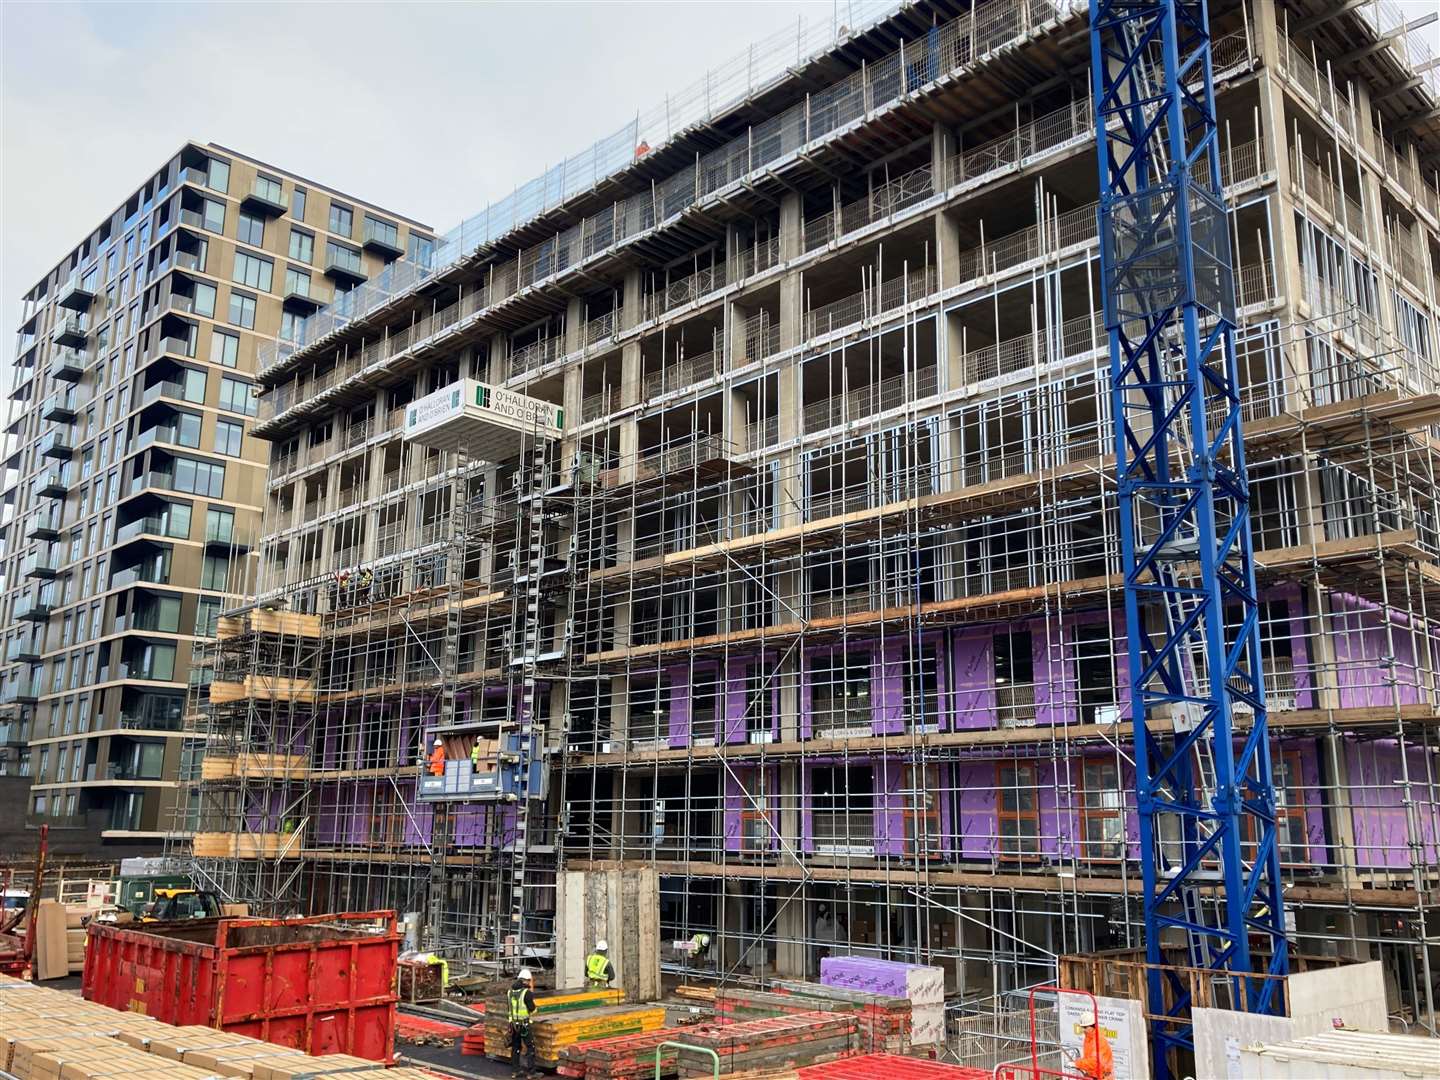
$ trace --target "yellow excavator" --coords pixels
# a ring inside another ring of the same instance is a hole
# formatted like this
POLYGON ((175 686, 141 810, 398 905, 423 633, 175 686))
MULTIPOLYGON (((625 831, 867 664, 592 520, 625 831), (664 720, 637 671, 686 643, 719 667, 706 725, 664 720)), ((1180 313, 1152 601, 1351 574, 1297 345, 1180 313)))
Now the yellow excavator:
POLYGON ((159 887, 154 890, 154 898, 139 918, 142 923, 195 919, 218 918, 222 915, 221 903, 216 894, 191 888, 173 888, 159 887))

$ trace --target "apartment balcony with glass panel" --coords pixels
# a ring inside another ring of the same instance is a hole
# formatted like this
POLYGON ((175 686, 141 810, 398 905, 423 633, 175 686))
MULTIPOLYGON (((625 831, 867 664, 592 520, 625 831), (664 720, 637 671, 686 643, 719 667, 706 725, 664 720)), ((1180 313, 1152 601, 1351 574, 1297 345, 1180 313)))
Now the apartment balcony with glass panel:
POLYGON ((91 355, 83 350, 71 348, 62 348, 55 351, 48 371, 53 378, 73 383, 79 381, 92 359, 91 355))
POLYGON ((281 182, 264 176, 256 176, 251 188, 241 199, 241 205, 247 211, 270 217, 279 217, 286 213, 289 208, 284 196, 281 182))
POLYGON ((83 274, 78 271, 72 273, 59 289, 56 302, 61 307, 82 312, 89 308, 95 297, 95 281, 98 273, 93 268, 87 273, 83 274))
POLYGON ((64 423, 72 423, 77 414, 76 394, 74 388, 70 387, 64 391, 56 392, 47 398, 42 408, 42 417, 45 421, 64 423))
POLYGON ((405 254, 405 250, 400 241, 398 227, 393 223, 378 220, 367 217, 365 221, 362 245, 365 249, 373 251, 390 261, 398 258, 405 254))
POLYGON ((82 316, 77 313, 69 313, 57 318, 52 331, 52 341, 57 345, 78 347, 84 345, 88 339, 89 331, 82 316))

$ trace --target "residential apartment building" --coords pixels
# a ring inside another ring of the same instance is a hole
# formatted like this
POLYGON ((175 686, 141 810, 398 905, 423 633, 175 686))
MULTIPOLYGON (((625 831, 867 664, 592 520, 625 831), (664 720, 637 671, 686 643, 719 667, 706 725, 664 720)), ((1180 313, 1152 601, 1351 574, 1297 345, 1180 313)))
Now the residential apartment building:
MULTIPOLYGON (((258 608, 221 629, 204 731, 217 750, 195 790, 197 867, 228 894, 262 906, 426 906, 436 945, 459 955, 548 942, 556 869, 658 868, 663 940, 714 935, 708 958, 665 960, 687 977, 809 976, 836 942, 947 967, 954 1002, 980 1014, 1054 978, 1056 954, 1139 944, 1138 851, 1108 385, 1109 350, 1099 291, 1095 145, 1083 4, 885 3, 811 52, 772 42, 742 85, 658 138, 639 125, 602 144, 621 148, 572 189, 552 175, 447 236, 433 268, 397 272, 262 357, 256 434, 271 442, 258 608), (413 404, 439 390, 465 400, 488 385, 561 406, 565 436, 506 460, 405 435, 413 404), (437 737, 449 762, 438 779, 423 767, 437 737)), ((1434 455, 1440 208, 1437 73, 1379 6, 1252 0, 1211 5, 1225 195, 1230 211, 1267 685, 1287 890, 1299 953, 1384 959, 1395 1010, 1433 1017, 1436 833, 1440 833, 1434 455)))
POLYGON ((420 225, 215 144, 186 143, 26 293, 9 395, 3 541, 5 665, 0 681, 0 767, 30 779, 29 823, 49 823, 58 840, 156 851, 173 824, 192 642, 213 632, 217 613, 253 590, 269 447, 250 433, 259 400, 254 377, 258 347, 295 333, 300 319, 403 258, 429 259, 432 235, 420 225))

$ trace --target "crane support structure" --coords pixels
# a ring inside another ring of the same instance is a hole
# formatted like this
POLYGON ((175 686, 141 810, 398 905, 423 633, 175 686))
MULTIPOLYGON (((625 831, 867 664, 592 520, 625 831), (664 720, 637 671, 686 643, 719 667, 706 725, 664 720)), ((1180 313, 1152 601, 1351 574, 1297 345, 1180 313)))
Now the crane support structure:
POLYGON ((1158 1077, 1168 1075, 1171 1050, 1193 1046, 1185 982, 1167 972, 1165 946, 1188 947, 1190 965, 1211 971, 1215 1005, 1264 1014, 1283 1011, 1284 975, 1288 969, 1249 506, 1234 344, 1235 292, 1228 217, 1221 193, 1207 4, 1180 0, 1092 0, 1090 15, 1093 92, 1099 163, 1103 291, 1111 354, 1111 376, 1143 883, 1151 1040, 1158 1077), (1238 742, 1232 720, 1244 712, 1254 719, 1238 742))

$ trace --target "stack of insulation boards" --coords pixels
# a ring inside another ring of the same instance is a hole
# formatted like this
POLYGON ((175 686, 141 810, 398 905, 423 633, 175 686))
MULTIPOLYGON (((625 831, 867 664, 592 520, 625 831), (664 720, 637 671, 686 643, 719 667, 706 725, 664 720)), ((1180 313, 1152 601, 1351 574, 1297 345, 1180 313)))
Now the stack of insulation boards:
POLYGON ((246 1077, 255 1080, 305 1080, 342 1074, 349 1080, 424 1080, 425 1074, 413 1069, 384 1069, 380 1063, 347 1055, 308 1056, 300 1051, 244 1036, 204 1027, 170 1025, 141 1014, 117 1011, 63 992, 0 975, 0 1069, 22 1080, 202 1080, 217 1077, 246 1077))
MULTIPOLYGON (((658 1030, 664 1023, 664 1009, 656 1006, 625 1005, 623 992, 615 989, 595 990, 576 989, 536 991, 536 1010, 531 1022, 531 1032, 535 1043, 537 1064, 558 1067, 560 1052, 575 1043, 658 1030)), ((508 989, 499 989, 486 1000, 485 1044, 487 1057, 508 1062, 510 1051, 508 989)))
POLYGON ((820 982, 824 985, 907 999, 911 1003, 912 1013, 910 1040, 915 1047, 945 1042, 945 981, 943 968, 852 956, 834 956, 822 958, 820 982))
POLYGON ((912 1003, 904 998, 796 980, 772 980, 766 1000, 778 998, 788 1002, 787 1012, 824 1009, 826 1003, 847 1008, 856 1016, 859 1051, 868 1054, 907 1054, 911 1047, 912 1003))
POLYGON ((835 1060, 856 1053, 856 1017, 847 1013, 818 1011, 718 1025, 701 1030, 687 1029, 681 1042, 699 1049, 680 1048, 677 1055, 678 1075, 683 1078, 713 1076, 713 1058, 699 1050, 713 1050, 718 1057, 720 1074, 781 1070, 835 1060))
POLYGON ((564 1076, 586 1080, 642 1080, 656 1075, 656 1055, 660 1055, 660 1076, 674 1076, 678 1068, 677 1049, 672 1046, 659 1051, 660 1043, 675 1040, 686 1042, 693 1035, 714 1029, 716 1025, 698 1025, 677 1029, 660 1029, 644 1033, 590 1041, 569 1046, 561 1051, 557 1071, 564 1076))

